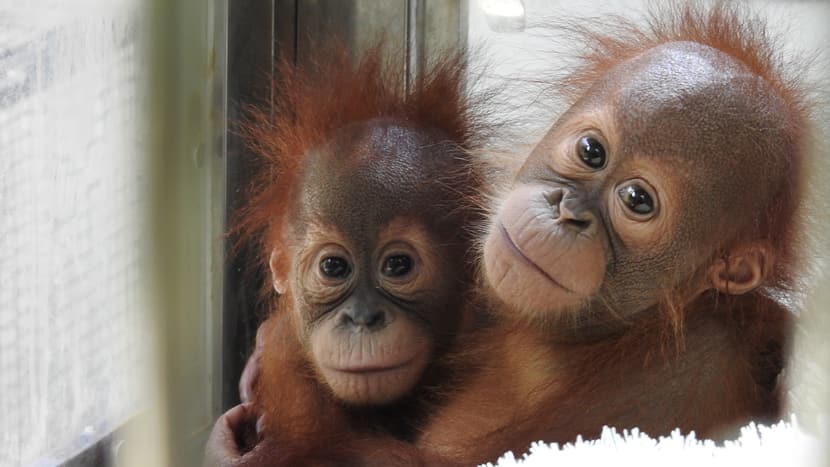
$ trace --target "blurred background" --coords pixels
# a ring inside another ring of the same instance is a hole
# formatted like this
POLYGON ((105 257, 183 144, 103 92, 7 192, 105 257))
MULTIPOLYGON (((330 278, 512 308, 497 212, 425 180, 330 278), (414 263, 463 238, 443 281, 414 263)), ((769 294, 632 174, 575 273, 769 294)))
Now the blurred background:
MULTIPOLYGON (((243 105, 266 105, 275 59, 304 60, 314 55, 311 42, 338 34, 356 54, 383 33, 390 48, 404 51, 400 65, 410 79, 442 48, 460 44, 482 48, 476 59, 484 78, 470 86, 505 86, 504 105, 497 113, 515 123, 515 143, 505 142, 519 158, 563 109, 538 85, 565 65, 568 50, 580 45, 552 38, 534 26, 548 19, 616 14, 635 15, 646 6, 641 0, 387 0, 0 0, 0 414, 0 466, 199 465, 203 444, 217 416, 238 402, 237 382, 263 313, 254 298, 260 278, 248 271, 249 251, 227 259, 226 218, 239 204, 251 170, 251 157, 232 130, 243 105)), ((794 363, 789 372, 791 406, 806 429, 817 430, 830 404, 827 381, 830 364, 830 284, 827 274, 830 183, 825 136, 816 140, 817 155, 811 192, 809 270, 794 363)), ((816 84, 819 134, 827 135, 827 52, 830 48, 830 1, 771 0, 747 2, 770 19, 770 28, 784 38, 787 53, 818 57, 807 79, 816 84)))

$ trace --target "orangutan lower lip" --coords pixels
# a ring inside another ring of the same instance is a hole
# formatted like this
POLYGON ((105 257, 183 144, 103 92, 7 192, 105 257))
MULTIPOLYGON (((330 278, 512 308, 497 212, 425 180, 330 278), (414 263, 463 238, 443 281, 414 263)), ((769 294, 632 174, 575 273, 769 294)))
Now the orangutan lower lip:
POLYGON ((388 372, 401 369, 409 365, 414 359, 414 357, 400 364, 394 365, 375 365, 369 364, 350 366, 329 369, 343 373, 356 374, 366 374, 388 372))
POLYGON ((558 287, 570 293, 574 293, 573 291, 564 286, 539 267, 538 265, 531 260, 520 250, 511 237, 503 224, 499 224, 500 230, 505 242, 516 256, 531 268, 536 270, 553 284, 558 287))

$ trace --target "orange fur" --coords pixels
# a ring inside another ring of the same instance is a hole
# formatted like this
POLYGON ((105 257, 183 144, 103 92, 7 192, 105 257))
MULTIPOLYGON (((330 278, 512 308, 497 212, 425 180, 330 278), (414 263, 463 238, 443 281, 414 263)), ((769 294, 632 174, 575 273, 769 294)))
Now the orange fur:
MULTIPOLYGON (((789 76, 792 68, 778 57, 778 48, 761 22, 737 7, 721 2, 705 9, 697 4, 674 4, 651 13, 643 27, 617 19, 592 31, 564 28, 584 40, 586 51, 581 66, 563 81, 563 92, 578 97, 616 65, 658 45, 675 41, 693 41, 718 49, 737 59, 774 88, 792 116, 784 143, 758 149, 785 156, 789 163, 787 174, 774 174, 773 202, 748 226, 723 241, 719 256, 745 241, 769 241, 776 260, 761 289, 734 297, 712 290, 697 295, 691 283, 678 284, 650 313, 619 333, 584 342, 560 341, 547 330, 503 317, 498 324, 464 337, 464 346, 449 362, 472 376, 447 404, 437 412, 415 445, 369 434, 353 438, 334 455, 361 465, 383 465, 393 460, 398 465, 467 465, 494 460, 506 450, 522 453, 532 441, 572 442, 578 435, 594 438, 605 424, 621 429, 637 427, 654 436, 666 434, 677 426, 686 432, 695 430, 699 437, 725 438, 750 419, 768 420, 778 416, 780 392, 776 383, 787 353, 792 315, 774 296, 794 290, 798 273, 799 222, 809 110, 800 82, 789 76)), ((703 274, 699 271, 691 277, 698 280, 703 274)), ((487 304, 498 309, 501 303, 487 304)))

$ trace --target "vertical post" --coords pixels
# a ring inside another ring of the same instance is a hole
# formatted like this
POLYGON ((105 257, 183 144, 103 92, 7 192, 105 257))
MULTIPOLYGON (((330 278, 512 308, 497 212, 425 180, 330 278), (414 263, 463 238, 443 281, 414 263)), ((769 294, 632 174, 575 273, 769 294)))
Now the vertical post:
POLYGON ((406 33, 406 55, 405 86, 408 91, 414 83, 421 67, 422 36, 421 27, 423 20, 423 7, 420 0, 406 0, 406 5, 407 17, 405 29, 406 33))
POLYGON ((184 467, 201 463, 204 444, 215 419, 218 406, 216 384, 222 377, 219 361, 223 345, 218 338, 222 307, 222 281, 225 178, 225 43, 227 0, 153 0, 150 4, 148 21, 150 64, 148 98, 150 148, 148 152, 151 220, 150 257, 154 296, 153 302, 159 385, 159 391, 138 436, 142 442, 126 444, 127 465, 172 465, 184 467))
MULTIPOLYGON (((296 0, 235 0, 228 3, 227 113, 230 127, 227 136, 227 158, 225 178, 228 189, 225 208, 226 217, 230 220, 241 205, 252 173, 256 168, 255 159, 233 128, 244 119, 244 105, 268 106, 271 81, 276 57, 285 52, 293 53, 294 44, 284 44, 277 39, 285 36, 292 39, 296 0)), ((257 308, 257 295, 263 278, 250 267, 257 252, 245 245, 238 251, 234 251, 233 239, 228 238, 226 250, 235 253, 227 258, 220 269, 224 271, 224 305, 222 329, 223 354, 222 359, 222 410, 228 409, 239 402, 238 382, 254 340, 257 327, 264 312, 257 308)))

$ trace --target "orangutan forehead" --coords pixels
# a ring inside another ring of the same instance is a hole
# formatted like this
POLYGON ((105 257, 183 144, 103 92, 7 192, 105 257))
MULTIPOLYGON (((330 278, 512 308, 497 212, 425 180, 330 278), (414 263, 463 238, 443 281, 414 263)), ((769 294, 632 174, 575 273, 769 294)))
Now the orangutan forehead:
POLYGON ((699 120, 706 115, 709 120, 726 118, 733 120, 745 115, 728 115, 729 111, 748 106, 755 92, 745 92, 755 78, 743 65, 722 52, 704 45, 688 42, 674 42, 656 47, 622 64, 610 73, 611 81, 617 81, 614 99, 619 120, 629 123, 628 127, 649 128, 660 127, 665 123, 679 120, 687 122, 699 120))
POLYGON ((779 147, 786 138, 787 112, 783 101, 763 79, 750 72, 748 68, 725 53, 704 45, 688 42, 676 42, 661 45, 619 66, 609 79, 618 83, 613 93, 615 120, 623 138, 619 149, 662 158, 669 157, 675 162, 697 164, 716 170, 723 170, 726 163, 730 169, 750 162, 759 163, 769 169, 779 166, 782 158, 774 155, 759 161, 759 148, 779 147))
POLYGON ((455 165, 455 146, 442 139, 437 133, 419 129, 396 120, 378 119, 342 128, 327 144, 311 151, 307 156, 302 178, 301 209, 306 213, 329 219, 337 219, 346 230, 361 230, 363 226, 384 224, 394 217, 405 214, 415 217, 445 200, 446 190, 442 181, 455 165))
POLYGON ((373 186, 378 184, 397 187, 404 182, 407 188, 414 188, 420 183, 415 183, 418 176, 440 173, 447 166, 453 164, 453 152, 455 148, 440 131, 418 127, 402 119, 374 119, 368 121, 349 125, 340 129, 324 144, 311 150, 305 159, 305 178, 317 177, 347 178, 356 181, 364 181, 373 186))
MULTIPOLYGON (((388 154, 401 145, 408 147, 416 148, 449 139, 443 131, 434 127, 422 125, 402 117, 380 117, 361 122, 353 123, 343 127, 332 134, 325 146, 346 147, 366 147, 373 150, 374 158, 380 158, 382 154, 388 154)), ((356 161, 367 161, 372 160, 373 156, 364 154, 359 156, 354 156, 356 161)), ((342 156, 331 155, 331 157, 342 161, 342 156)))

